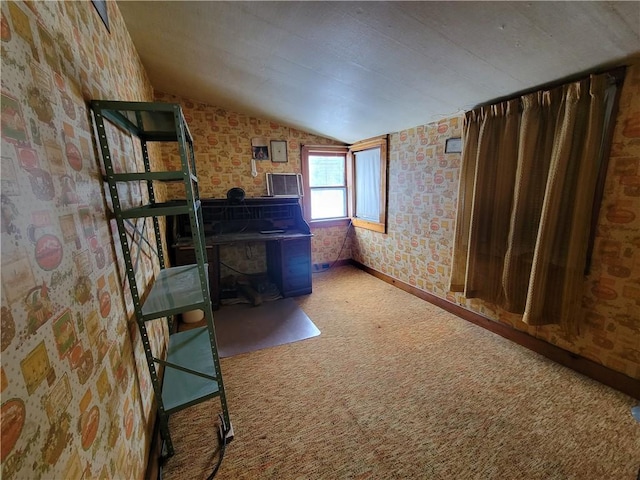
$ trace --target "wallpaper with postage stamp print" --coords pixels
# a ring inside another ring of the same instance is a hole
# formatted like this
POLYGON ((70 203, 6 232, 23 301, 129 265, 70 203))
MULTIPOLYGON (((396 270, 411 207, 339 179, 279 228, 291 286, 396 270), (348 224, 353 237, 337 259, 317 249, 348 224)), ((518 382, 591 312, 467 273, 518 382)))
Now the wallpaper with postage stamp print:
MULTIPOLYGON (((108 216, 87 102, 95 98, 139 100, 152 100, 151 87, 114 1, 106 3, 112 27, 109 35, 91 2, 1 2, 2 87, 1 92, 1 236, 2 246, 1 404, 2 440, 0 450, 3 478, 143 478, 146 461, 152 393, 136 327, 128 323, 127 303, 116 259, 121 255, 112 246, 112 228, 108 216)), ((145 283, 154 274, 148 247, 140 246, 139 279, 145 283)), ((151 341, 157 350, 164 348, 167 331, 160 326, 152 328, 151 341)), ((127 150, 121 133, 110 130, 110 139, 124 160, 127 150)), ((125 193, 132 202, 142 196, 136 187, 125 193)))

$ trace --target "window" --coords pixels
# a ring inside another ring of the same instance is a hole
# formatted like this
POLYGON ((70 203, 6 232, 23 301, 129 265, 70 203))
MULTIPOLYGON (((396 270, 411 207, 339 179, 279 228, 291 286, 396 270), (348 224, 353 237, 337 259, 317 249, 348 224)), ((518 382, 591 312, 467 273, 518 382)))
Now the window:
POLYGON ((387 136, 383 136, 357 143, 350 147, 352 184, 353 186, 351 215, 354 226, 364 228, 382 233, 386 233, 387 159, 387 136))
POLYGON ((354 153, 354 161, 356 203, 354 216, 361 219, 375 222, 379 221, 380 209, 380 192, 379 188, 380 182, 380 148, 375 148, 354 153))
POLYGON ((303 146, 302 151, 302 169, 305 195, 303 199, 304 217, 312 224, 326 226, 344 224, 351 220, 355 226, 385 233, 386 228, 387 138, 384 136, 354 144, 350 147, 322 146, 303 146))
POLYGON ((347 191, 346 168, 346 152, 311 152, 308 157, 308 165, 309 169, 308 178, 309 183, 311 208, 310 207, 311 220, 316 220, 347 217, 347 191))

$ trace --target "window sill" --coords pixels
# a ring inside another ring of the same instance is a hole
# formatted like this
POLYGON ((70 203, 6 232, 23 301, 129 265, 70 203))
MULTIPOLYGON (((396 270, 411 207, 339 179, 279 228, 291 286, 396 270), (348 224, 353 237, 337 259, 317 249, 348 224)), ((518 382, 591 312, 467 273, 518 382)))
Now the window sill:
POLYGON ((353 222, 354 227, 357 227, 381 233, 386 234, 386 223, 376 222, 369 221, 355 218, 354 217, 353 222))
POLYGON ((315 220, 308 221, 311 228, 323 228, 341 226, 348 226, 350 222, 350 218, 333 218, 335 219, 315 220))

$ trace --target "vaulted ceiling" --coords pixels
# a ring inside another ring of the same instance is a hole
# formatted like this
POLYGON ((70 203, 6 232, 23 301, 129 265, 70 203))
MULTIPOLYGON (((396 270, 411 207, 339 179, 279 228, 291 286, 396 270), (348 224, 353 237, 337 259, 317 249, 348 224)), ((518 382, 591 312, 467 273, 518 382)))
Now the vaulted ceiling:
POLYGON ((485 2, 334 2, 290 1, 286 2, 158 1, 118 1, 131 36, 155 89, 239 112, 243 112, 348 143, 426 123, 470 109, 475 105, 598 68, 617 64, 640 53, 640 2, 570 2, 485 2))

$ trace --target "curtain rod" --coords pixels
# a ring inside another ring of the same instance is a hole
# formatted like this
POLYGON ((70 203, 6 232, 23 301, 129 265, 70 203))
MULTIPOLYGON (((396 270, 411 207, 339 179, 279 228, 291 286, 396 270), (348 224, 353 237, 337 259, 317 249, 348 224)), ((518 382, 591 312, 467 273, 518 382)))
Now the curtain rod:
POLYGON ((332 149, 343 149, 348 147, 350 145, 344 144, 346 145, 336 145, 332 144, 326 145, 306 144, 301 144, 301 147, 313 148, 332 149))
POLYGON ((621 66, 613 67, 602 69, 595 70, 589 73, 581 73, 566 77, 534 87, 506 96, 501 97, 473 106, 469 111, 488 106, 519 98, 525 95, 539 91, 550 90, 566 84, 580 81, 588 79, 592 75, 596 75, 608 73, 611 77, 613 83, 621 84, 624 79, 627 67, 625 64, 621 66))

